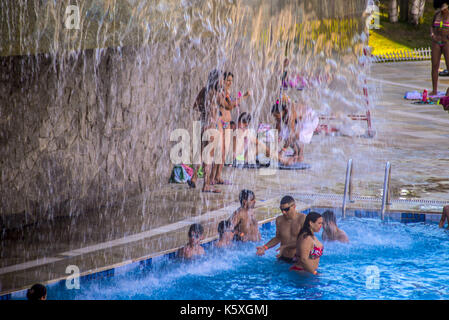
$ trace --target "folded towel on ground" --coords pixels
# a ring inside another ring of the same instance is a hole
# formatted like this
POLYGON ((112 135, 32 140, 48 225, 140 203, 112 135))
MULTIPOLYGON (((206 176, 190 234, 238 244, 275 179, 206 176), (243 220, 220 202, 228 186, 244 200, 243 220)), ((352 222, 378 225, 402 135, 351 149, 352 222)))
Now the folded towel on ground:
MULTIPOLYGON (((422 100, 423 96, 421 92, 415 91, 409 91, 405 93, 404 98, 404 99, 411 100, 422 100)), ((443 97, 445 96, 445 92, 439 91, 438 94, 433 96, 428 96, 431 98, 436 98, 443 97)))

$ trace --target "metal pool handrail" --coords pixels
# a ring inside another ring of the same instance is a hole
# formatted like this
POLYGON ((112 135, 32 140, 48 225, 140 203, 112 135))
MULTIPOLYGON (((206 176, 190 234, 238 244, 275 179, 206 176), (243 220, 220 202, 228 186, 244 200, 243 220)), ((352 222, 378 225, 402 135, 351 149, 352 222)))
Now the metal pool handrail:
POLYGON ((347 166, 346 175, 345 185, 343 198, 342 211, 342 215, 344 219, 346 216, 346 200, 348 192, 349 194, 349 201, 353 203, 352 196, 352 166, 353 160, 349 159, 347 166))
POLYGON ((382 199, 381 216, 381 220, 384 220, 385 216, 386 207, 387 205, 391 205, 390 198, 390 186, 391 170, 391 166, 390 162, 386 162, 385 172, 384 183, 382 199))

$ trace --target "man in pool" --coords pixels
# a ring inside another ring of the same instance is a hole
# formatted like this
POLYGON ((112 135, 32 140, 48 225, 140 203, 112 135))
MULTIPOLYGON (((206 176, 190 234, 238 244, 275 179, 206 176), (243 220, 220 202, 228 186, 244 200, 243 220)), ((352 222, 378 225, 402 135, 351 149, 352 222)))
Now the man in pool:
POLYGON ((322 214, 323 222, 323 228, 322 239, 325 241, 337 241, 345 243, 349 242, 348 238, 345 232, 342 230, 338 228, 335 215, 334 215, 333 211, 327 210, 322 214))
POLYGON ((205 252, 203 247, 201 246, 201 242, 204 238, 204 227, 200 224, 192 224, 189 229, 188 234, 189 241, 187 245, 178 251, 178 257, 184 259, 190 259, 196 256, 204 255, 205 252))
POLYGON ((242 241, 253 241, 255 242, 260 241, 261 237, 258 226, 258 223, 255 217, 254 211, 255 203, 255 197, 254 193, 250 190, 245 189, 240 192, 239 198, 241 207, 234 212, 230 219, 231 223, 231 228, 237 233, 233 240, 242 241))
POLYGON ((441 228, 443 228, 446 220, 448 220, 448 225, 447 229, 449 229, 449 204, 448 206, 444 206, 443 208, 441 220, 440 219, 439 226, 441 228))
MULTIPOLYGON (((275 246, 280 243, 282 247, 290 243, 296 244, 297 237, 305 221, 306 215, 297 211, 295 201, 292 197, 287 195, 282 198, 280 204, 282 215, 276 218, 276 236, 273 238, 264 245, 257 248, 256 254, 260 256, 264 255, 265 251, 275 246)), ((287 247, 278 254, 278 258, 289 263, 294 263, 293 258, 295 257, 296 247, 292 246, 293 247, 287 247)))

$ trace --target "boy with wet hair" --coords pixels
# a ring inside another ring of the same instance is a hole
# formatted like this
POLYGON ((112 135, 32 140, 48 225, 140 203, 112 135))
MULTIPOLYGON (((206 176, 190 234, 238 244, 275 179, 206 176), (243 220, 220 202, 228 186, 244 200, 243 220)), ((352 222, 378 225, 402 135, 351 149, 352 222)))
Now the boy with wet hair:
POLYGON ((41 284, 34 284, 27 292, 27 299, 31 301, 47 300, 47 290, 45 286, 41 284))
POLYGON ((245 189, 240 192, 239 198, 240 204, 240 208, 236 210, 233 214, 230 219, 232 228, 237 233, 233 240, 246 242, 247 241, 260 241, 261 238, 258 226, 258 222, 255 217, 254 209, 255 205, 255 197, 254 192, 250 190, 245 189))
POLYGON ((280 243, 281 245, 280 252, 277 256, 279 259, 289 263, 293 263, 296 252, 296 246, 288 247, 289 244, 296 244, 297 239, 299 232, 303 226, 306 216, 304 213, 297 212, 294 198, 288 195, 282 198, 280 202, 280 207, 282 215, 276 218, 276 236, 273 238, 264 245, 257 248, 256 254, 260 256, 264 255, 266 251, 280 243), (286 248, 282 250, 281 248, 286 248))
POLYGON ((201 246, 201 242, 204 238, 204 227, 200 224, 192 224, 189 229, 188 234, 189 243, 178 251, 178 257, 185 259, 190 259, 196 256, 204 255, 205 252, 203 247, 201 246))
POLYGON ((231 245, 235 234, 234 230, 232 228, 231 222, 228 220, 224 220, 219 223, 218 227, 219 239, 217 243, 216 244, 217 247, 227 247, 231 245))

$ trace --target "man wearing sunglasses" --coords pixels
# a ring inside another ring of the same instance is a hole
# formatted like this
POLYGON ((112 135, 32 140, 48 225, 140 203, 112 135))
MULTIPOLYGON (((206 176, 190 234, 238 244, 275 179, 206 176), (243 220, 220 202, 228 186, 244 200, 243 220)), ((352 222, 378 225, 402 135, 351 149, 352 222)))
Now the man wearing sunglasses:
POLYGON ((265 254, 265 251, 275 246, 280 243, 282 248, 283 248, 277 256, 281 260, 292 263, 296 253, 296 248, 289 248, 286 244, 292 243, 296 243, 297 236, 305 221, 306 215, 296 211, 296 207, 295 200, 290 196, 284 196, 281 200, 280 207, 282 215, 276 218, 276 236, 269 241, 263 246, 257 247, 257 255, 261 256, 265 254))

